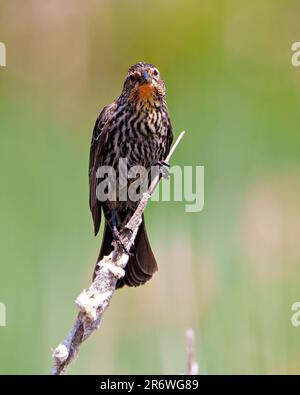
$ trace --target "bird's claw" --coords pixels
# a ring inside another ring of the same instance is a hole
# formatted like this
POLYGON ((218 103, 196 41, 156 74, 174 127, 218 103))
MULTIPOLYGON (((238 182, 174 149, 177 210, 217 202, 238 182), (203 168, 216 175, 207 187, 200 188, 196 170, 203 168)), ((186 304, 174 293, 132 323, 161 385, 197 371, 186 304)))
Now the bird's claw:
POLYGON ((169 177, 170 172, 169 171, 170 166, 169 163, 166 162, 162 160, 163 161, 156 161, 154 165, 159 167, 159 171, 162 177, 166 179, 170 178, 169 177))
MULTIPOLYGON (((125 253, 130 256, 134 256, 133 255, 129 250, 124 244, 120 236, 120 232, 115 228, 113 231, 113 235, 114 239, 116 242, 119 248, 122 248, 125 253)), ((132 231, 131 229, 127 228, 125 229, 132 231)))
POLYGON ((126 233, 124 232, 129 232, 131 236, 133 233, 133 229, 127 226, 127 225, 121 230, 121 234, 122 232, 126 233))

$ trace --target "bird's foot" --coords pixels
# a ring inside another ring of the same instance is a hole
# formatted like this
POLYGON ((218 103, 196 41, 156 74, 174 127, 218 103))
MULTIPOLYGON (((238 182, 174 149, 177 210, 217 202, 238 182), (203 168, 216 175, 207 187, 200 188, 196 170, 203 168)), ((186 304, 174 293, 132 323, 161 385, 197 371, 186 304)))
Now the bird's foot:
POLYGON ((133 233, 133 229, 129 227, 126 225, 125 225, 123 229, 122 229, 120 233, 129 233, 131 236, 133 233))
MULTIPOLYGON (((113 230, 113 235, 114 239, 116 242, 119 248, 123 249, 123 250, 127 255, 131 256, 133 255, 129 250, 124 244, 120 235, 120 233, 116 227, 114 227, 113 230)), ((132 231, 131 229, 127 228, 128 230, 132 231)))
POLYGON ((169 163, 166 162, 162 160, 163 161, 155 161, 153 164, 153 166, 157 166, 159 167, 159 171, 162 177, 166 179, 168 179, 170 174, 169 170, 170 166, 169 163))

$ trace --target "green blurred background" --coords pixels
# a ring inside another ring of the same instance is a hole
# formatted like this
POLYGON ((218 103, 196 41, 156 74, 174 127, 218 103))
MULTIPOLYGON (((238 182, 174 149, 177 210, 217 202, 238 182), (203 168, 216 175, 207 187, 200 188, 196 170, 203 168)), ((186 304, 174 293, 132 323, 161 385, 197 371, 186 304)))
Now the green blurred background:
POLYGON ((88 157, 91 134, 95 119, 100 109, 119 95, 128 67, 141 60, 156 64, 166 81, 169 107, 176 136, 183 128, 188 132, 171 160, 174 165, 205 165, 205 209, 199 213, 185 213, 184 202, 151 203, 145 212, 151 240, 161 269, 145 287, 117 291, 98 332, 83 345, 80 355, 68 372, 87 374, 182 373, 186 370, 185 329, 194 327, 197 344, 197 356, 201 373, 300 373, 300 329, 291 325, 291 305, 300 299, 300 69, 291 65, 291 43, 300 40, 300 5, 298 0, 243 0, 128 1, 80 0, 25 1, 0 1, 0 40, 7 45, 7 68, 0 67, 0 165, 1 183, 0 206, 0 302, 7 304, 7 327, 0 327, 0 373, 49 373, 51 366, 51 351, 66 335, 76 316, 75 298, 89 283, 102 236, 94 238, 88 203, 88 157))

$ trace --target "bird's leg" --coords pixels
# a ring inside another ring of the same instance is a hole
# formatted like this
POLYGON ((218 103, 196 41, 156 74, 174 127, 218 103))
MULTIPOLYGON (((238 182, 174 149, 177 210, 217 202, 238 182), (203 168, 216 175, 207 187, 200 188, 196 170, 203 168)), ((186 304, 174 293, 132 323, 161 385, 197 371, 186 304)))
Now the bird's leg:
POLYGON ((152 165, 153 166, 157 166, 159 167, 159 171, 161 175, 164 179, 168 179, 169 177, 169 167, 170 167, 169 163, 166 162, 162 160, 160 161, 154 161, 152 165))
POLYGON ((130 256, 132 256, 133 255, 124 244, 120 236, 120 233, 117 227, 116 219, 115 210, 113 207, 111 210, 111 214, 112 230, 114 239, 117 243, 124 251, 126 253, 130 256))

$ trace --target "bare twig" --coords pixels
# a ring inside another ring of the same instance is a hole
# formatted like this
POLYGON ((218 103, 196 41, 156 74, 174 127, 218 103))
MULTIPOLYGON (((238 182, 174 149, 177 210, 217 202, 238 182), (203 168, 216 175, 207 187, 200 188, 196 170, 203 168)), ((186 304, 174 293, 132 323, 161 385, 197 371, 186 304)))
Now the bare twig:
POLYGON ((195 359, 195 338, 193 329, 187 329, 186 332, 186 336, 187 356, 187 374, 190 375, 197 375, 199 371, 199 367, 198 364, 195 359))
MULTIPOLYGON (((113 243, 114 249, 109 256, 104 257, 98 264, 99 269, 95 278, 88 290, 83 290, 75 302, 80 310, 78 314, 77 319, 66 339, 56 347, 52 354, 54 365, 52 371, 52 375, 60 375, 65 373, 68 366, 78 354, 82 342, 88 338, 95 330, 99 328, 101 319, 103 314, 108 307, 114 293, 117 280, 125 275, 125 268, 129 258, 128 254, 124 250, 113 243)), ((144 194, 135 212, 120 235, 122 243, 128 252, 134 243, 137 232, 142 220, 142 215, 150 198, 158 184, 161 176, 158 174, 154 177, 147 193, 144 194)), ((172 155, 183 136, 185 132, 181 132, 165 160, 168 163, 172 155)))

